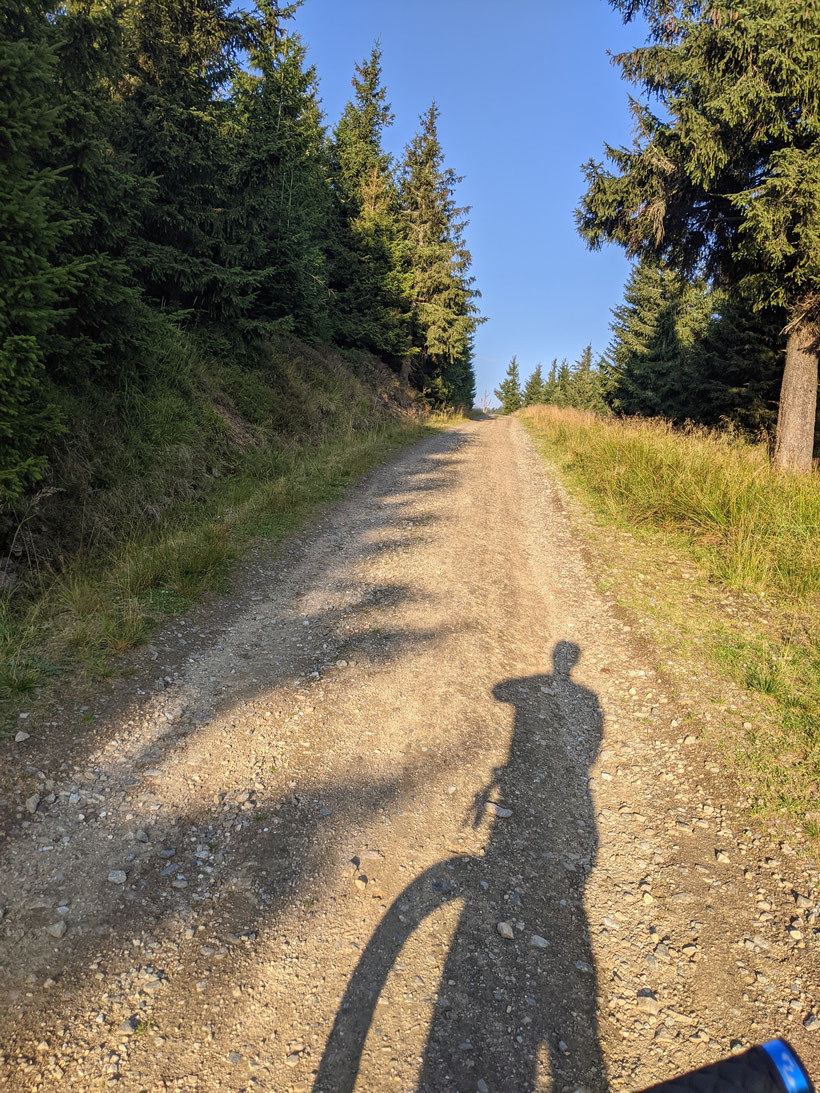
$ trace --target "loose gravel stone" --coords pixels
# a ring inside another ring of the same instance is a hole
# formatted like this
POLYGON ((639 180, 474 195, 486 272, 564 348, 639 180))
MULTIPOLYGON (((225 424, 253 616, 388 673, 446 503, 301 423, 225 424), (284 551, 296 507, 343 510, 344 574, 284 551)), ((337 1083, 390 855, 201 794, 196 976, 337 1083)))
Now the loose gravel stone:
POLYGON ((508 808, 499 805, 493 802, 487 802, 484 807, 486 812, 499 818, 508 818, 512 816, 512 810, 508 808))

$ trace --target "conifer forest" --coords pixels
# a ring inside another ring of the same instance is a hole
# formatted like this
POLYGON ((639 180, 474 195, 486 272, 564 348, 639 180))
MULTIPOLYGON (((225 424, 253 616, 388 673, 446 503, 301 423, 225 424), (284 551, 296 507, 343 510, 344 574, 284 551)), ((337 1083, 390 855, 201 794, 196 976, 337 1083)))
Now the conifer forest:
POLYGON ((176 388, 186 354, 215 355, 250 374, 265 369, 265 344, 282 335, 377 357, 435 405, 470 405, 473 397, 472 340, 478 314, 464 232, 467 211, 457 205, 458 175, 445 161, 435 103, 426 110, 399 163, 385 153, 381 138, 393 119, 377 46, 354 68, 350 102, 332 127, 320 111, 315 74, 290 23, 296 7, 263 0, 242 11, 225 0, 138 0, 123 4, 94 0, 10 0, 2 5, 0 53, 0 210, 5 223, 0 238, 0 498, 5 507, 44 482, 52 485, 60 447, 90 411, 121 420, 151 385, 176 388))

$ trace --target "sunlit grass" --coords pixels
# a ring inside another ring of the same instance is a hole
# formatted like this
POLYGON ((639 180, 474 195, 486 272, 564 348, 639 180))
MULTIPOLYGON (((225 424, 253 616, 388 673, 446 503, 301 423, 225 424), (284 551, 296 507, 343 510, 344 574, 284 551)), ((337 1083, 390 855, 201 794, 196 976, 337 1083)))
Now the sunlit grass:
MULTIPOLYGON (((673 551, 685 558, 715 595, 706 610, 682 595, 674 579, 660 564, 653 571, 652 599, 665 628, 695 636, 700 652, 760 702, 766 713, 765 728, 748 728, 736 756, 753 781, 761 805, 801 816, 807 831, 815 830, 820 811, 820 475, 784 476, 772 470, 765 445, 751 443, 732 434, 698 428, 679 430, 662 421, 608 419, 552 407, 533 407, 521 415, 536 444, 604 523, 649 536, 656 555, 673 551), (744 597, 744 609, 736 616, 721 610, 718 590, 744 597)), ((618 541, 618 596, 623 602, 645 603, 646 596, 630 567, 629 547, 618 541)))
POLYGON ((601 510, 613 518, 684 533, 714 576, 733 587, 776 593, 800 599, 820 592, 820 475, 788 477, 772 471, 765 445, 749 443, 728 433, 698 428, 679 430, 662 421, 638 419, 612 420, 550 407, 532 407, 522 417, 547 452, 594 494, 601 510))

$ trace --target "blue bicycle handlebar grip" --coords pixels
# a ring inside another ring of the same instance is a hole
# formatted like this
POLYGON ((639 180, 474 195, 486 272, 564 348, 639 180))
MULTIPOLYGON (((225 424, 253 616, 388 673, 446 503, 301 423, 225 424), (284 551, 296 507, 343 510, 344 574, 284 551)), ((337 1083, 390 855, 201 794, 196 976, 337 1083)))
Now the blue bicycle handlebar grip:
POLYGON ((763 1045, 647 1089, 643 1093, 814 1093, 814 1088, 797 1054, 785 1040, 775 1039, 763 1045))

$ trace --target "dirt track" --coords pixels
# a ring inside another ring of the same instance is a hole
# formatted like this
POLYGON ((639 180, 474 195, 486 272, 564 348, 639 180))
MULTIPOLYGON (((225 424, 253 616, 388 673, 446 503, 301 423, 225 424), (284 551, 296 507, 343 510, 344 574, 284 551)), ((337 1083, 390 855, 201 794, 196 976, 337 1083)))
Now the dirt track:
POLYGON ((515 420, 501 419, 462 425, 430 438, 366 479, 275 562, 255 556, 230 602, 212 604, 170 628, 137 663, 137 672, 81 708, 70 694, 45 723, 27 720, 28 740, 8 746, 19 780, 7 796, 0 850, 0 1036, 3 1089, 162 1090, 425 1091, 633 1090, 784 1032, 819 1075, 817 871, 787 847, 747 830, 736 796, 698 734, 703 708, 664 689, 652 652, 598 594, 560 496, 515 420))

